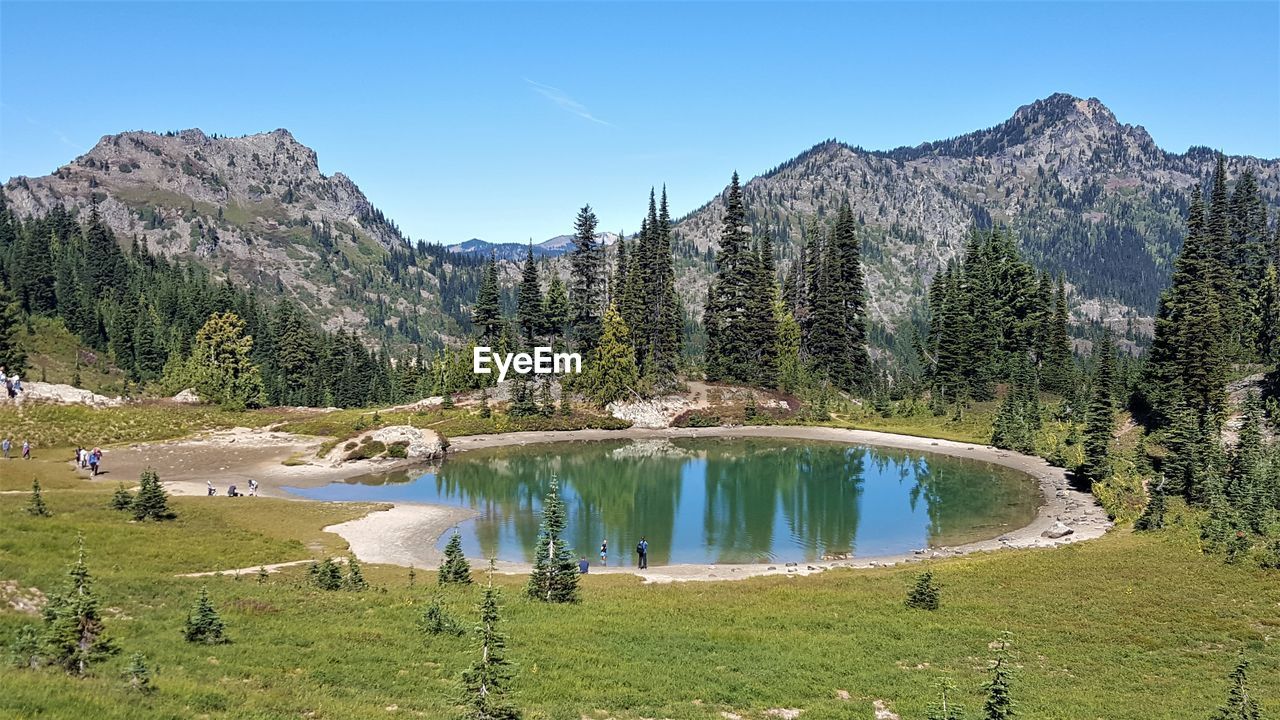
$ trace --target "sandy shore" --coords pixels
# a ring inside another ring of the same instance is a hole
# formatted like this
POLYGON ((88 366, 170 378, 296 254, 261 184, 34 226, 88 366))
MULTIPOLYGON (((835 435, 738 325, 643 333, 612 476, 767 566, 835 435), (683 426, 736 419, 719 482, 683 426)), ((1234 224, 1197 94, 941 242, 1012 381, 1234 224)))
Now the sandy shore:
MULTIPOLYGON (((908 554, 806 563, 719 565, 690 564, 658 566, 642 571, 632 567, 592 567, 591 574, 635 574, 650 582, 736 579, 764 575, 805 575, 835 567, 866 568, 1008 548, 1049 547, 1101 537, 1112 525, 1091 494, 1070 487, 1063 469, 1051 466, 1041 458, 1000 450, 989 446, 863 430, 792 426, 735 427, 565 431, 466 436, 451 439, 450 453, 502 446, 583 440, 730 437, 766 437, 831 441, 920 451, 998 464, 1026 473, 1038 482, 1044 500, 1031 524, 991 539, 952 547, 922 548, 908 554), (1059 522, 1073 529, 1071 534, 1055 539, 1042 535, 1059 522)), ((259 481, 261 495, 301 500, 283 488, 319 486, 351 477, 406 467, 403 463, 356 463, 335 467, 316 464, 283 465, 284 460, 312 458, 323 440, 277 432, 241 428, 188 439, 110 449, 106 462, 107 472, 96 479, 101 482, 132 481, 144 467, 154 467, 174 494, 205 495, 207 481, 212 481, 221 497, 232 482, 245 492, 251 477, 259 481)), ((357 557, 366 562, 430 567, 438 563, 437 541, 446 531, 475 514, 467 509, 448 506, 401 503, 361 518, 324 528, 345 539, 357 557)), ((524 563, 499 562, 498 571, 523 574, 530 568, 524 563)))

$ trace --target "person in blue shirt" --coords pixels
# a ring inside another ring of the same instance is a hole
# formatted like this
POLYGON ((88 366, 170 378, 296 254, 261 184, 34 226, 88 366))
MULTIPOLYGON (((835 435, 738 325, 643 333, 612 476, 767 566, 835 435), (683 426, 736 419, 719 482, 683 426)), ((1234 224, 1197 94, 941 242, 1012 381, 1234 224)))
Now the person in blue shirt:
POLYGON ((582 556, 579 561, 578 566, 580 574, 588 574, 589 570, 589 562, 585 556, 582 556))
POLYGON ((647 569, 647 556, 648 544, 646 539, 643 536, 635 548, 638 556, 638 565, 639 569, 647 569))

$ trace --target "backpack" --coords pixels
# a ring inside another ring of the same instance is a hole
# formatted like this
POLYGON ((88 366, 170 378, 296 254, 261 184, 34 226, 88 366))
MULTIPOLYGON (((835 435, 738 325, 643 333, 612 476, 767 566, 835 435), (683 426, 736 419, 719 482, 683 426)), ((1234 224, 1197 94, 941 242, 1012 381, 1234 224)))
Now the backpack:
POLYGON ((636 549, 637 554, 643 554, 647 551, 644 544, 645 543, 641 542, 637 544, 636 549))

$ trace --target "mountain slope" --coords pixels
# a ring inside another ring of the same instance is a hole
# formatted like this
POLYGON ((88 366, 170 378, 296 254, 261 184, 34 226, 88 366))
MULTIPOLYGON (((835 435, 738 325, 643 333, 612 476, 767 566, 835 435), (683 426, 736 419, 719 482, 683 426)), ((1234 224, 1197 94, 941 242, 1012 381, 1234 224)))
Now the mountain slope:
POLYGON ((316 154, 285 130, 233 138, 211 137, 196 129, 173 133, 128 132, 104 137, 93 149, 46 177, 12 179, 3 187, 9 204, 20 216, 39 215, 60 204, 75 212, 92 204, 124 243, 133 239, 164 256, 201 262, 221 276, 266 292, 293 297, 331 330, 359 331, 371 338, 398 333, 408 339, 454 331, 465 316, 456 302, 442 301, 451 286, 439 277, 456 263, 472 264, 439 251, 425 258, 430 248, 411 249, 394 224, 385 218, 350 179, 339 172, 327 177, 319 171, 316 154))
MULTIPOLYGON (((874 319, 891 328, 906 318, 932 276, 960 252, 972 224, 1004 223, 1016 230, 1028 255, 1042 267, 1067 273, 1078 315, 1097 319, 1101 315, 1139 332, 1146 328, 1180 242, 1183 215, 1190 186, 1208 181, 1215 155, 1202 147, 1178 155, 1159 149, 1143 127, 1120 123, 1100 101, 1058 94, 1019 108, 1008 121, 991 128, 947 140, 887 151, 869 151, 832 140, 824 142, 747 183, 744 189, 750 220, 757 231, 767 224, 779 235, 783 267, 795 259, 805 218, 829 218, 846 195, 864 228, 864 247, 874 319)), ((724 212, 719 197, 678 222, 675 232, 690 261, 684 270, 688 301, 700 305, 705 291, 706 251, 715 244, 724 212)), ((1233 178, 1246 168, 1254 170, 1269 206, 1280 207, 1280 161, 1229 156, 1228 173, 1233 178)))

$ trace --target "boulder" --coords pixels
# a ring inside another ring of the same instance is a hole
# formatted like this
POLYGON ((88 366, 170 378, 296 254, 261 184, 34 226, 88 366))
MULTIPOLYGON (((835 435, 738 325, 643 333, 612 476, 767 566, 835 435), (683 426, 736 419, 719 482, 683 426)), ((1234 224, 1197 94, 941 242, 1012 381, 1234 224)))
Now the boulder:
POLYGON ((200 404, 201 400, 193 389, 189 388, 183 390, 171 398, 172 401, 179 404, 193 405, 200 404))
POLYGON ((1042 532, 1041 536, 1046 538, 1055 539, 1064 537, 1074 533, 1072 528, 1059 521, 1055 523, 1052 527, 1042 532))
POLYGON ((98 408, 123 406, 126 401, 118 396, 113 398, 95 394, 88 390, 68 385, 22 380, 23 390, 15 399, 20 403, 30 402, 69 405, 83 405, 98 408))
POLYGON ((390 426, 375 430, 369 433, 372 440, 381 442, 389 447, 401 443, 408 443, 405 447, 405 459, 412 460, 428 460, 442 458, 445 452, 445 445, 440 435, 433 430, 416 428, 411 426, 390 426))
POLYGON ((678 395, 669 395, 649 399, 622 401, 616 401, 606 406, 606 411, 613 417, 631 422, 634 428, 669 428, 676 419, 692 406, 686 397, 678 395))

